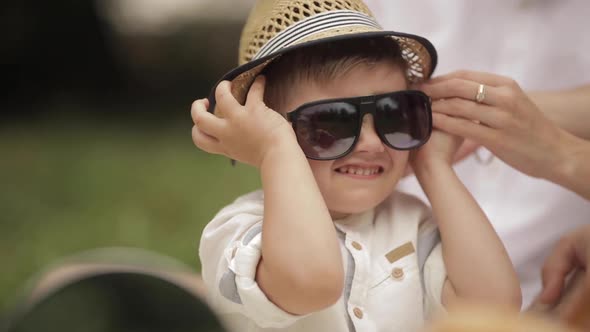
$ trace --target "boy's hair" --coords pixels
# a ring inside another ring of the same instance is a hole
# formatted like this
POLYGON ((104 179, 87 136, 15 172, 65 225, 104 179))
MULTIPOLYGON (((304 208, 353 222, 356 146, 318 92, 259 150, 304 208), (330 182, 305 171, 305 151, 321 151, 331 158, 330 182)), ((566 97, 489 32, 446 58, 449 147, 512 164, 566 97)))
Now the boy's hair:
POLYGON ((359 65, 372 66, 379 62, 387 61, 399 67, 405 73, 407 69, 407 64, 403 59, 399 45, 389 37, 380 37, 369 39, 350 39, 332 42, 295 50, 280 57, 268 65, 262 73, 266 76, 266 84, 264 100, 268 107, 284 114, 289 110, 283 110, 290 87, 301 82, 311 82, 323 84, 337 79, 359 65))

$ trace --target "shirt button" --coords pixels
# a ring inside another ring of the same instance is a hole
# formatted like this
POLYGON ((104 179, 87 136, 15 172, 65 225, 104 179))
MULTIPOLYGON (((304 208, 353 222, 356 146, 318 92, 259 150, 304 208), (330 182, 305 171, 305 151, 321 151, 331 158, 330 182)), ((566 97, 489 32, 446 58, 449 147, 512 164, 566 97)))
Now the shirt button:
POLYGON ((363 312, 360 308, 356 307, 353 310, 354 315, 359 319, 362 319, 363 317, 363 312))
POLYGON ((402 280, 404 276, 404 272, 402 268, 399 268, 397 267, 393 269, 391 275, 394 279, 398 280, 402 280))
POLYGON ((359 243, 355 241, 353 241, 351 245, 357 250, 362 250, 362 245, 359 243))

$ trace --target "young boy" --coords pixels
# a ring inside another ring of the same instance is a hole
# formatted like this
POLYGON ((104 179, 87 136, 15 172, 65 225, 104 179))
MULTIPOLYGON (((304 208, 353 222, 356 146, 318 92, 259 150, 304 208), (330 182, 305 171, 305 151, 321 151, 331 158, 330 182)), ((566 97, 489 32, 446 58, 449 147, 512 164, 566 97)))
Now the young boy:
POLYGON ((248 194, 223 209, 204 229, 199 250, 204 281, 208 287, 211 304, 234 331, 416 331, 432 313, 461 300, 520 306, 520 291, 516 276, 503 246, 482 211, 457 178, 450 164, 460 142, 457 138, 431 130, 430 99, 421 92, 408 89, 409 84, 431 76, 437 56, 430 42, 417 36, 381 30, 361 1, 345 0, 323 1, 257 1, 245 26, 240 47, 242 65, 226 75, 214 90, 216 96, 193 103, 193 141, 198 147, 259 168, 263 190, 248 194), (410 162, 431 203, 432 213, 421 201, 393 190, 410 162), (442 244, 437 245, 438 227, 442 244))

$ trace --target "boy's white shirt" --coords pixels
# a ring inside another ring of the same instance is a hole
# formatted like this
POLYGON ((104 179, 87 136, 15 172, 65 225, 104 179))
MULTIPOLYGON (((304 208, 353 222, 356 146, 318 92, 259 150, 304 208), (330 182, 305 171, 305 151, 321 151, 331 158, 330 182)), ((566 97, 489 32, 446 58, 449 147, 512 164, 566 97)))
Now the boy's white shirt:
MULTIPOLYGON (((261 254, 261 235, 263 215, 263 196, 261 190, 239 197, 235 202, 221 210, 203 231, 199 249, 203 278, 209 292, 208 297, 210 304, 232 331, 399 331, 415 331, 422 327, 426 319, 438 311, 442 311, 441 297, 442 287, 446 278, 440 243, 436 243, 438 232, 428 207, 415 197, 396 192, 374 209, 334 222, 340 238, 343 261, 346 273, 346 284, 343 294, 337 303, 321 311, 302 316, 289 314, 270 302, 255 281, 256 268, 261 254)), ((301 239, 301 245, 305 245, 305 239, 301 239)))

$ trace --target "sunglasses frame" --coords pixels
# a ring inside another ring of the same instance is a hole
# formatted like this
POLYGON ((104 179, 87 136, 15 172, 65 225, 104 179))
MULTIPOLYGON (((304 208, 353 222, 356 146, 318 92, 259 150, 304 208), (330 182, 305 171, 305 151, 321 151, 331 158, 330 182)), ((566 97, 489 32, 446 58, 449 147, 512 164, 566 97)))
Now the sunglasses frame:
POLYGON ((291 112, 287 113, 287 119, 291 124, 297 136, 297 119, 300 113, 307 108, 312 106, 337 102, 352 104, 359 113, 357 129, 354 141, 346 151, 334 157, 325 158, 311 157, 306 155, 307 159, 318 160, 333 160, 341 158, 353 151, 359 139, 362 128, 362 123, 363 119, 366 114, 372 114, 375 122, 375 131, 382 143, 392 149, 403 151, 416 149, 425 144, 430 138, 432 131, 432 113, 431 106, 432 102, 430 97, 421 91, 417 90, 402 90, 398 91, 375 95, 355 97, 326 99, 311 102, 301 105, 291 112), (393 97, 398 95, 416 95, 424 98, 426 107, 428 132, 427 136, 417 145, 410 148, 397 148, 392 146, 381 132, 376 121, 376 115, 377 111, 376 106, 377 101, 386 97, 393 97))

